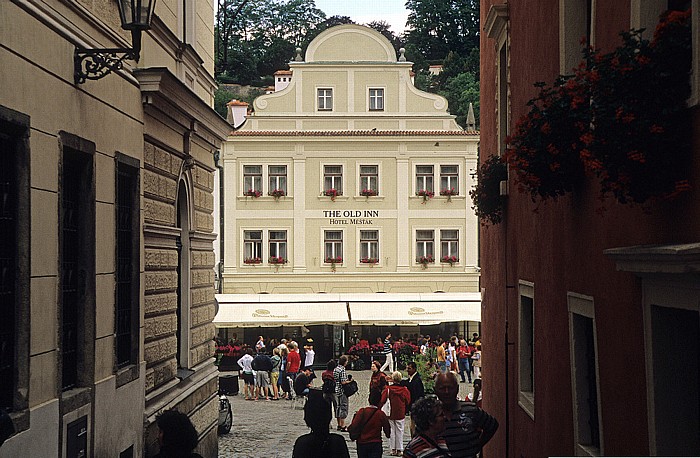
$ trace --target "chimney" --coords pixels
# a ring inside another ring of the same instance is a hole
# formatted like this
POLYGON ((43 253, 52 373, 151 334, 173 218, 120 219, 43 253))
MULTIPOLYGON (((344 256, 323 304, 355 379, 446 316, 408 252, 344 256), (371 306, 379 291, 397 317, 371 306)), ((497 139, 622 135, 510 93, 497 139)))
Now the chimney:
POLYGON ((242 125, 246 118, 248 109, 248 103, 234 99, 227 103, 227 121, 235 127, 233 128, 237 128, 242 125))

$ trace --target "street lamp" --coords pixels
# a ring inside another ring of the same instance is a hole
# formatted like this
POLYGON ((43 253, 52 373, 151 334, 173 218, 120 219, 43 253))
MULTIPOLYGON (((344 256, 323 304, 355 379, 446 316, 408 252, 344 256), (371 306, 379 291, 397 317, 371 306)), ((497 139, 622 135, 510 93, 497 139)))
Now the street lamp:
POLYGON ((107 48, 85 49, 76 47, 74 54, 74 78, 75 84, 81 84, 88 80, 97 80, 114 71, 122 69, 124 60, 129 59, 138 62, 140 56, 142 31, 149 30, 156 0, 117 0, 122 29, 131 31, 133 48, 107 48))

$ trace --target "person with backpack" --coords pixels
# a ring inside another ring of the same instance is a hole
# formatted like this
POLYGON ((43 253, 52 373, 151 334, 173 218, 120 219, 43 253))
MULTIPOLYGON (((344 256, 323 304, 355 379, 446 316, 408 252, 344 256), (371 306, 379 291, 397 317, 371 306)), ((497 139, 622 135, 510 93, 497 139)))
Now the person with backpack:
POLYGON ((357 454, 358 458, 378 458, 382 456, 383 451, 381 434, 382 430, 388 439, 391 433, 389 421, 384 412, 378 407, 381 399, 381 391, 374 390, 370 392, 369 400, 370 406, 359 409, 356 413, 348 429, 350 440, 357 440, 357 454))
POLYGON ((326 370, 322 373, 321 377, 322 383, 322 392, 324 398, 332 407, 334 413, 337 408, 338 401, 335 392, 335 387, 334 370, 338 363, 333 359, 328 361, 326 370))

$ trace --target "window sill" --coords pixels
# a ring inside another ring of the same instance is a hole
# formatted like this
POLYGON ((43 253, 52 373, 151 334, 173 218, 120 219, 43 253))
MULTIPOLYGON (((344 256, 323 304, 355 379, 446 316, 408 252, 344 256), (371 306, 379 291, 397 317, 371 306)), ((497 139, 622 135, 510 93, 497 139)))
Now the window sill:
POLYGON ((602 456, 600 449, 594 446, 580 444, 576 444, 576 456, 593 457, 597 457, 602 456))
POLYGON ((238 196, 235 198, 239 201, 256 201, 269 202, 287 200, 293 200, 292 196, 287 195, 282 197, 276 198, 272 196, 262 196, 258 197, 244 196, 238 196))
POLYGON ((535 419, 534 400, 534 392, 529 391, 529 392, 524 391, 520 391, 518 398, 518 404, 530 417, 533 421, 535 419))
POLYGON ((356 201, 383 201, 385 200, 385 196, 355 196, 354 199, 356 201))
POLYGON ((116 387, 118 388, 139 379, 140 370, 139 372, 140 365, 136 364, 131 364, 119 369, 116 373, 116 387))
POLYGON ((345 202, 349 200, 349 196, 338 196, 333 199, 332 198, 328 196, 321 195, 317 198, 321 201, 333 201, 331 200, 345 202))

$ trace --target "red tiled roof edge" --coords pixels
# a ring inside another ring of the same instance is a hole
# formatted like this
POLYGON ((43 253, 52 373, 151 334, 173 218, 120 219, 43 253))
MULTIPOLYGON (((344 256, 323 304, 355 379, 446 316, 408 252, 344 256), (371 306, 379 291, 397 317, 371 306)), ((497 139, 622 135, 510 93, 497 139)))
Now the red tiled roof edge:
POLYGON ((423 131, 401 130, 353 130, 351 131, 235 131, 230 134, 234 136, 244 136, 248 137, 259 136, 307 137, 333 137, 350 136, 354 137, 363 136, 474 136, 479 135, 479 131, 423 131))

